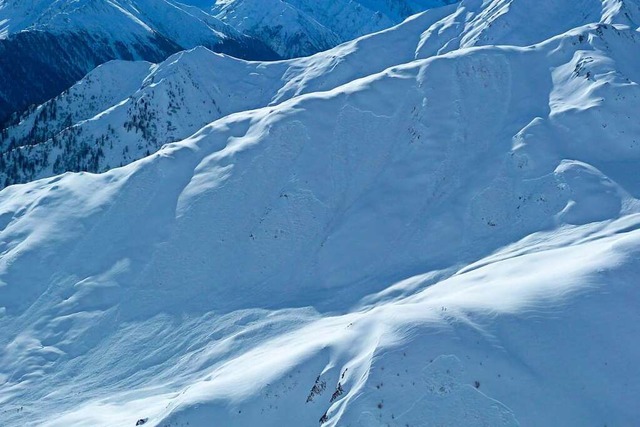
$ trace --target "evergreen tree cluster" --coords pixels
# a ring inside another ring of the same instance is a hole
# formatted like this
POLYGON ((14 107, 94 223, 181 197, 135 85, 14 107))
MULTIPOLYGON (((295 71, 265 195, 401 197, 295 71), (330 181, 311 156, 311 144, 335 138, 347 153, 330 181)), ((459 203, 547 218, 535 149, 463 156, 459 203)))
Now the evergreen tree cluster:
MULTIPOLYGON (((15 184, 28 182, 41 177, 64 173, 85 171, 95 173, 103 172, 114 166, 121 166, 157 150, 162 144, 167 142, 168 134, 162 140, 158 138, 160 118, 157 109, 152 106, 153 92, 134 100, 132 97, 121 132, 117 132, 112 125, 108 125, 105 131, 92 132, 80 124, 74 124, 78 119, 66 111, 73 111, 72 103, 83 103, 74 96, 52 100, 39 107, 31 109, 14 121, 15 125, 0 130, 0 188, 15 184), (122 142, 122 131, 128 134, 136 135, 133 146, 122 142), (116 161, 114 165, 107 164, 106 157, 111 152, 116 161)), ((174 113, 180 108, 175 99, 176 95, 172 91, 169 95, 168 115, 174 113)), ((170 120, 165 120, 166 128, 169 134, 175 130, 170 120)))

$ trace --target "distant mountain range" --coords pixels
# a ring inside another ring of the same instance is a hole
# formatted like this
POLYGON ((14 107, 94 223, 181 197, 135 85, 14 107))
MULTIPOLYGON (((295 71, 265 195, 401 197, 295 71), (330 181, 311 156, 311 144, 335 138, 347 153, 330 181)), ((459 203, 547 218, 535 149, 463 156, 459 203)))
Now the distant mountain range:
POLYGON ((237 29, 262 41, 283 57, 306 56, 332 47, 342 42, 389 27, 400 22, 409 16, 427 9, 453 3, 458 0, 338 0, 328 1, 306 0, 218 0, 212 8, 212 12, 216 17, 237 29))

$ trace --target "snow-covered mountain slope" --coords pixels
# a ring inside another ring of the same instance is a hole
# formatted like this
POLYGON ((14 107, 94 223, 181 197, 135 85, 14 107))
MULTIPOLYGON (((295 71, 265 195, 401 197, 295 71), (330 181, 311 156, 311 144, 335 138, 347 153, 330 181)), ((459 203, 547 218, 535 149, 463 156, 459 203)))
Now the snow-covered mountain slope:
MULTIPOLYGON (((261 78, 281 80, 270 105, 221 117, 189 137, 135 163, 100 174, 68 174, 3 189, 0 199, 0 425, 127 426, 142 420, 149 426, 282 426, 398 426, 637 425, 640 420, 635 398, 640 391, 638 299, 640 196, 640 125, 633 114, 640 104, 640 34, 630 26, 601 23, 597 21, 564 31, 531 46, 509 45, 507 32, 500 46, 473 46, 422 59, 424 53, 442 42, 444 16, 414 27, 420 16, 402 25, 414 29, 413 49, 383 70, 380 56, 344 56, 325 77, 336 84, 322 91, 329 55, 271 65, 286 69, 261 78)), ((338 48, 364 52, 369 42, 383 46, 404 30, 394 29, 338 48)), ((512 5, 528 6, 532 23, 546 10, 539 1, 517 0, 512 5)), ((135 79, 145 79, 162 68, 139 62, 135 79)), ((212 56, 198 49, 173 61, 212 56)), ((96 105, 112 102, 96 84, 96 105)), ((549 5, 574 4, 571 0, 548 0, 549 5)), ((257 67, 261 64, 236 61, 237 66, 257 67)))
POLYGON ((230 113, 276 104, 301 94, 321 90, 329 90, 353 80, 414 59, 417 46, 421 43, 420 32, 443 17, 443 10, 418 15, 399 26, 348 43, 311 57, 270 63, 248 62, 217 54, 203 48, 176 54, 157 66, 120 62, 108 63, 98 68, 66 92, 23 116, 17 123, 0 133, 0 150, 4 167, 0 169, 0 184, 20 183, 66 171, 82 171, 101 172, 136 160, 157 150, 163 144, 186 138, 206 124, 230 113), (119 83, 126 76, 127 84, 119 83))
POLYGON ((333 47, 342 42, 370 32, 391 26, 415 12, 451 2, 447 0, 368 0, 331 2, 277 1, 270 5, 263 0, 256 2, 230 2, 213 5, 197 1, 186 4, 172 0, 0 0, 0 123, 5 123, 13 113, 21 113, 30 105, 40 103, 62 92, 96 66, 113 59, 159 61, 180 50, 201 46, 240 58, 270 60, 313 53, 333 47), (214 14, 231 24, 222 23, 214 14))
POLYGON ((443 19, 423 34, 425 50, 420 52, 420 56, 424 57, 457 49, 478 46, 503 44, 521 46, 534 44, 577 27, 591 23, 624 25, 636 30, 640 25, 640 3, 636 0, 583 0, 572 2, 561 1, 557 2, 545 2, 546 14, 535 11, 530 2, 524 1, 498 0, 483 1, 479 0, 468 0, 460 3, 455 12, 443 19), (553 19, 554 15, 563 19, 553 19))
MULTIPOLYGON (((497 1, 483 9, 480 2, 464 2, 454 7, 436 8, 415 16, 398 26, 342 45, 307 58, 269 63, 250 63, 214 54, 203 48, 181 53, 148 70, 148 65, 133 66, 130 73, 123 70, 124 64, 106 65, 77 84, 71 91, 74 103, 66 93, 27 113, 0 134, 0 150, 4 167, 0 169, 0 185, 24 182, 66 171, 101 172, 133 161, 153 152, 164 144, 185 138, 206 124, 230 113, 276 104, 304 93, 332 89, 349 81, 416 59, 483 44, 488 40, 524 45, 541 39, 525 24, 538 16, 527 12, 524 3, 507 4, 497 1), (117 80, 128 73, 131 77, 127 85, 107 84, 100 90, 109 91, 111 86, 120 88, 106 97, 110 102, 96 102, 92 81, 117 80), (523 28, 515 33, 504 29, 523 28), (506 10, 516 10, 512 17, 506 10)), ((635 4, 597 1, 580 4, 555 3, 551 6, 571 17, 577 26, 595 22, 611 25, 626 25, 633 21, 635 4)), ((568 28, 566 22, 550 21, 540 26, 543 34, 562 33, 568 28)))
POLYGON ((273 59, 278 56, 260 42, 244 35, 199 9, 179 4, 170 0, 138 0, 26 1, 0 0, 0 121, 4 121, 11 113, 22 110, 32 103, 40 103, 58 94, 98 65, 112 59, 141 59, 157 62, 178 51, 200 45, 239 57, 257 59, 273 59))
POLYGON ((321 2, 312 0, 217 0, 211 11, 216 17, 238 29, 263 41, 283 57, 292 57, 308 55, 327 49, 345 41, 389 27, 400 22, 411 15, 432 8, 453 3, 458 0, 342 0, 321 2))

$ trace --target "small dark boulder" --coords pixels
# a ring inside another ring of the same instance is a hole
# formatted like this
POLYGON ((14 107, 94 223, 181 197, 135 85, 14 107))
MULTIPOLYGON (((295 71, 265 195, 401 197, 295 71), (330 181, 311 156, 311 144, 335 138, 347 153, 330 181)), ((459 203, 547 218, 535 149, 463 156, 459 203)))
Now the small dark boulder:
POLYGON ((146 424, 148 420, 148 418, 142 418, 144 419, 140 419, 136 422, 136 426, 140 426, 146 424))

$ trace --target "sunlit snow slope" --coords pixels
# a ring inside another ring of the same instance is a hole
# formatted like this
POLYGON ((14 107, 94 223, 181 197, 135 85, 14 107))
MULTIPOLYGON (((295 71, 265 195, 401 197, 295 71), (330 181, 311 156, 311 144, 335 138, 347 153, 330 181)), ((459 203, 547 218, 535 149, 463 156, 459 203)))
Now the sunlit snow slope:
MULTIPOLYGON (((236 105, 192 135, 134 163, 100 174, 70 173, 4 189, 0 197, 0 425, 133 426, 139 421, 152 426, 631 426, 640 424, 638 366, 640 325, 638 277, 640 273, 640 124, 633 113, 640 107, 640 35, 637 31, 638 3, 594 0, 496 0, 467 2, 413 18, 397 28, 337 48, 335 64, 322 55, 283 65, 289 71, 270 74, 273 91, 255 104, 236 105), (401 31, 409 33, 390 55, 358 55, 370 43, 383 53, 401 31)), ((142 79, 156 67, 141 62, 138 72, 142 79)))

